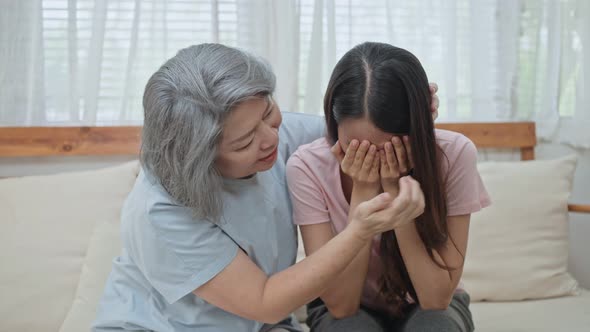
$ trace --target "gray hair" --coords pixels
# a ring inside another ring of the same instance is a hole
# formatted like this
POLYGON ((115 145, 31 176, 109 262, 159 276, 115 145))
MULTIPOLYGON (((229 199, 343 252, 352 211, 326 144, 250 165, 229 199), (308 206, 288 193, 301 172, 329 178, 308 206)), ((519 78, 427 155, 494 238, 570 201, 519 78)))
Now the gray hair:
POLYGON ((196 217, 217 221, 222 211, 221 195, 222 185, 222 178, 215 167, 217 147, 221 137, 223 122, 227 115, 236 104, 257 95, 271 95, 275 87, 275 77, 268 63, 261 58, 240 50, 218 44, 201 44, 182 49, 153 74, 147 83, 143 97, 144 119, 140 157, 143 168, 156 177, 171 196, 181 204, 191 208, 196 217))

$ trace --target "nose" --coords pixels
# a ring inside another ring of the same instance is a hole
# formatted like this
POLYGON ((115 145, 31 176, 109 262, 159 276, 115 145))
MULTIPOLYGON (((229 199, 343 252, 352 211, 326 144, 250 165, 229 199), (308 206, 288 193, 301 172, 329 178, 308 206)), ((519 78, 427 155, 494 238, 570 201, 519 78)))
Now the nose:
POLYGON ((273 149, 277 146, 278 142, 278 127, 276 127, 270 124, 265 123, 263 126, 261 134, 261 147, 260 145, 261 150, 264 150, 273 149))

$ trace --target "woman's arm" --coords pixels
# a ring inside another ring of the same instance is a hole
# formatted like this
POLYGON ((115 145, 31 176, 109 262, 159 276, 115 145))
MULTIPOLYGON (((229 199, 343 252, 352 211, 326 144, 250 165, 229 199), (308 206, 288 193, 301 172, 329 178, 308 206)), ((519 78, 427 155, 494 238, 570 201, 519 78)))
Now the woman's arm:
MULTIPOLYGON (((321 297, 332 316, 336 318, 344 318, 355 314, 359 309, 362 292, 367 273, 370 254, 371 240, 368 240, 358 252, 354 258, 341 274, 340 274, 331 282, 329 287, 321 294, 321 297)), ((319 223, 321 224, 302 225, 300 228, 305 249, 306 255, 311 255, 329 242, 335 235, 331 223, 319 223)), ((350 211, 353 211, 360 202, 368 200, 378 193, 371 190, 362 191, 360 190, 353 190, 351 197, 351 202, 350 211)))
POLYGON ((400 209, 400 205, 393 202, 389 194, 384 193, 366 202, 361 203, 354 212, 351 221, 345 229, 313 254, 291 267, 269 277, 262 272, 241 250, 229 265, 212 279, 195 290, 194 294, 217 307, 245 318, 270 323, 275 323, 283 319, 297 308, 320 296, 339 273, 341 273, 367 242, 376 234, 392 229, 395 223, 390 217, 400 209))
MULTIPOLYGON (((349 224, 354 213, 361 202, 367 201, 379 194, 380 189, 378 168, 379 164, 379 158, 376 147, 367 141, 359 142, 355 140, 350 144, 345 154, 338 142, 332 147, 332 152, 339 162, 341 171, 352 179, 352 191, 348 219, 349 224)), ((330 285, 320 296, 330 312, 336 318, 343 318, 355 314, 359 308, 363 286, 366 276, 370 254, 371 238, 364 245, 357 253, 343 272, 333 279, 330 285)), ((301 225, 302 237, 307 256, 311 255, 322 247, 335 236, 331 222, 301 225)), ((295 183, 290 189, 295 199, 300 196, 300 189, 295 183)), ((294 209, 309 209, 301 204, 294 204, 294 209)), ((299 216, 303 211, 295 211, 299 216)))
POLYGON ((213 305, 242 317, 271 324, 282 320, 297 308, 311 301, 324 291, 334 277, 344 269, 366 242, 366 238, 360 236, 352 228, 348 228, 330 241, 320 250, 295 265, 272 276, 268 277, 244 252, 240 251, 231 263, 221 272, 211 280, 195 290, 194 294, 202 298, 213 305))
POLYGON ((447 219, 449 238, 442 248, 433 252, 436 261, 442 265, 451 268, 450 272, 438 266, 429 256, 424 245, 419 236, 414 222, 395 229, 398 242, 403 259, 417 294, 422 309, 441 310, 446 309, 450 303, 453 295, 462 275, 464 259, 467 247, 470 214, 465 215, 448 217, 447 219))

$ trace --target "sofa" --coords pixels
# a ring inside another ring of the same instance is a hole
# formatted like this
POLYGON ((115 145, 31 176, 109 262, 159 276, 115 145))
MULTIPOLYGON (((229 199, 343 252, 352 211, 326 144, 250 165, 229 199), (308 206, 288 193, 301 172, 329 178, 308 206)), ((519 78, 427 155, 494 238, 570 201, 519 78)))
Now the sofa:
MULTIPOLYGON (((0 331, 44 331, 76 332, 89 330, 112 260, 121 250, 119 234, 119 215, 124 199, 131 188, 139 169, 139 162, 133 161, 104 169, 0 179, 0 259, 0 331)), ((590 331, 590 291, 582 289, 567 270, 568 240, 568 201, 577 159, 569 156, 554 160, 506 162, 480 162, 478 167, 494 205, 472 216, 467 258, 464 269, 463 283, 472 296, 472 309, 477 331, 590 331)), ((297 312, 299 320, 305 320, 304 309, 297 312)), ((305 259, 301 250, 297 260, 305 259)))

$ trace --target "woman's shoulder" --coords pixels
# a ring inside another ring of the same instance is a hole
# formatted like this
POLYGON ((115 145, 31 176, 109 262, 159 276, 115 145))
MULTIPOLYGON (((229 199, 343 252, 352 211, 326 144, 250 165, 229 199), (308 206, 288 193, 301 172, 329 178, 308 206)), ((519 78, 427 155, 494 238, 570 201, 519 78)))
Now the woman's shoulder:
POLYGON ((490 200, 480 176, 477 167, 477 150, 474 143, 467 137, 460 133, 443 130, 436 130, 437 142, 444 153, 441 165, 445 180, 447 212, 449 216, 468 214, 476 212, 490 204, 490 200))
POLYGON ((437 143, 447 156, 448 157, 453 159, 463 154, 476 155, 477 151, 475 145, 469 138, 462 134, 457 132, 446 130, 436 129, 435 131, 436 139, 437 143))
POLYGON ((283 121, 279 131, 281 151, 281 155, 283 155, 285 160, 299 147, 302 145, 307 144, 323 136, 325 125, 322 117, 309 114, 282 112, 283 121))
POLYGON ((295 170, 317 177, 322 178, 338 166, 338 162, 331 152, 331 145, 325 137, 323 137, 309 143, 302 145, 291 155, 287 162, 287 173, 290 174, 296 173, 295 170))
POLYGON ((466 169, 471 169, 476 167, 478 156, 477 149, 474 143, 467 137, 461 133, 445 130, 436 129, 436 140, 444 155, 442 165, 443 173, 459 173, 466 169))
POLYGON ((321 137, 307 144, 304 144, 298 147, 297 149, 288 160, 287 164, 292 163, 296 160, 300 160, 306 162, 318 162, 323 164, 328 163, 334 159, 335 160, 331 152, 331 146, 328 141, 326 137, 321 137))
POLYGON ((142 168, 138 175, 135 183, 124 204, 122 214, 126 219, 155 221, 153 219, 158 219, 159 214, 158 211, 164 210, 169 214, 181 215, 187 219, 193 219, 189 209, 175 200, 159 182, 155 176, 151 174, 146 170, 142 168))

